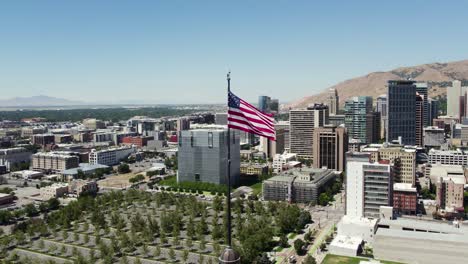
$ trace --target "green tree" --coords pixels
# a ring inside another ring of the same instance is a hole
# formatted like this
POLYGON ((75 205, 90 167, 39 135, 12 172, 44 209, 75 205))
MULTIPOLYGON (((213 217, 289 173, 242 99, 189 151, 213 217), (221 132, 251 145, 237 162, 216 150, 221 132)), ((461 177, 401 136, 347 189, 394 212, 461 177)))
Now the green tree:
POLYGON ((305 242, 301 239, 296 239, 294 242, 294 248, 297 254, 301 254, 303 251, 303 247, 305 246, 305 242))
POLYGON ((305 264, 315 264, 317 263, 314 257, 313 257, 309 254, 307 254, 307 255, 303 261, 302 263, 305 264))
POLYGON ((131 171, 129 165, 125 163, 121 164, 118 167, 118 172, 119 174, 123 174, 130 173, 131 171))
POLYGON ((324 206, 328 205, 328 204, 330 200, 330 198, 327 193, 324 192, 319 195, 319 197, 318 201, 320 205, 324 206))

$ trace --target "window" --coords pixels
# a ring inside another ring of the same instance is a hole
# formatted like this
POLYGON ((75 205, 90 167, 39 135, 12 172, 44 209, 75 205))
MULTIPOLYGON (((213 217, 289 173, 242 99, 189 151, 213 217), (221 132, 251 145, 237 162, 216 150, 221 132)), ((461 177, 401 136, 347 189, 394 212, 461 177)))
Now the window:
POLYGON ((213 134, 212 132, 208 132, 208 146, 209 148, 213 148, 213 134))
POLYGON ((200 181, 200 175, 201 174, 197 173, 195 175, 195 181, 198 182, 200 181))
POLYGON ((194 140, 193 133, 190 134, 191 147, 193 147, 194 144, 194 140))

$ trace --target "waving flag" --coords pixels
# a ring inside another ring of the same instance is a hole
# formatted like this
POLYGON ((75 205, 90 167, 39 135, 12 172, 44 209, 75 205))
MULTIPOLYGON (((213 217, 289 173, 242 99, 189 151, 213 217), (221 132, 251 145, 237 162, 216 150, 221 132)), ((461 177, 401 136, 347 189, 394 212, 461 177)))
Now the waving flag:
POLYGON ((275 141, 276 139, 274 124, 274 120, 273 116, 262 112, 252 105, 243 100, 235 95, 229 91, 228 98, 228 127, 255 134, 269 139, 275 141))

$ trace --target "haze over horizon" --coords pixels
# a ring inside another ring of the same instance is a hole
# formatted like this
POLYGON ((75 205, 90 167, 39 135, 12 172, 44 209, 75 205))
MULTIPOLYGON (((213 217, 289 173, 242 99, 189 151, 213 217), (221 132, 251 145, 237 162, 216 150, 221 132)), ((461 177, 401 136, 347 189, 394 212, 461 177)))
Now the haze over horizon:
POLYGON ((70 2, 46 1, 0 2, 0 31, 2 38, 0 45, 0 99, 44 95, 84 102, 139 101, 159 103, 223 103, 226 96, 226 72, 232 69, 232 86, 235 93, 254 103, 260 94, 267 94, 284 102, 313 94, 339 82, 371 72, 435 62, 447 62, 468 59, 468 51, 465 44, 468 40, 468 19, 463 12, 468 6, 468 2, 393 1, 389 3, 366 1, 343 3, 314 3, 299 1, 295 3, 262 1, 233 3, 214 1, 193 2, 175 1, 142 1, 137 4, 123 1, 90 1, 70 2))

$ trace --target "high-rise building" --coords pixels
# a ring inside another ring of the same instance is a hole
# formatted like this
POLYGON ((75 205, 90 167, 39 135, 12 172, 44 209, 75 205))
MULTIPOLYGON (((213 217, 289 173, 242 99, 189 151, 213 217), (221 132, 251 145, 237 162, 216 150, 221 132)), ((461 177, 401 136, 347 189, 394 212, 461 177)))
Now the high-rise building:
POLYGON ((190 128, 190 120, 187 118, 179 118, 177 121, 177 130, 178 132, 184 130, 189 130, 190 128))
POLYGON ((239 134, 236 130, 231 130, 229 140, 227 129, 223 128, 209 128, 205 129, 186 130, 179 133, 178 168, 177 181, 180 182, 188 181, 193 182, 206 182, 218 184, 227 184, 227 170, 228 166, 227 161, 228 144, 230 144, 231 156, 231 184, 236 186, 239 182, 240 172, 240 139, 239 134))
POLYGON ((336 126, 340 126, 345 124, 345 115, 339 114, 334 115, 330 114, 329 117, 329 124, 332 125, 336 126))
POLYGON ((447 115, 450 116, 459 117, 460 114, 459 111, 460 96, 462 95, 462 89, 461 82, 458 80, 454 80, 451 87, 447 87, 447 115))
POLYGON ((276 154, 280 154, 284 152, 284 142, 285 136, 284 129, 275 127, 276 136, 276 140, 275 141, 269 140, 270 139, 264 137, 260 137, 260 151, 264 153, 267 158, 273 158, 276 154))
POLYGON ((372 120, 373 122, 372 105, 372 97, 368 96, 356 96, 346 101, 344 109, 345 113, 345 126, 347 129, 349 138, 354 139, 359 139, 363 143, 372 143, 373 127, 372 120))
POLYGON ((433 119, 437 119, 438 118, 439 108, 439 101, 431 98, 429 98, 429 118, 430 122, 429 126, 432 126, 432 123, 433 119))
POLYGON ((378 96, 376 100, 376 113, 377 111, 380 115, 380 138, 386 138, 386 125, 388 116, 387 113, 387 98, 386 94, 384 94, 379 96, 378 96))
POLYGON ((289 151, 290 147, 290 142, 289 144, 290 136, 290 125, 289 121, 278 121, 275 125, 275 129, 277 130, 282 129, 284 134, 284 150, 285 150, 289 151))
POLYGON ((279 112, 279 100, 277 99, 271 99, 270 106, 270 108, 271 112, 275 112, 275 113, 279 112))
POLYGON ((290 152, 298 154, 298 158, 302 158, 312 160, 313 158, 313 142, 314 130, 319 127, 323 127, 328 121, 329 112, 328 111, 328 106, 321 104, 316 104, 305 109, 290 110, 290 142, 289 140, 290 148, 290 152))
POLYGON ((372 137, 371 141, 374 142, 379 142, 381 138, 382 140, 381 129, 381 117, 380 113, 376 112, 372 112, 370 115, 372 116, 372 137))
POLYGON ((335 115, 339 113, 339 97, 336 89, 332 88, 330 88, 328 94, 327 100, 326 101, 326 105, 328 105, 330 115, 335 115))
POLYGON ((258 107, 259 110, 266 113, 270 112, 271 108, 270 110, 271 98, 268 96, 259 96, 258 107))
POLYGON ((344 171, 344 164, 345 154, 347 151, 348 141, 348 137, 345 128, 341 127, 331 126, 324 126, 326 127, 316 128, 314 132, 314 141, 313 145, 314 152, 313 156, 314 158, 313 163, 314 167, 319 168, 325 167, 329 169, 340 171, 344 171))
POLYGON ((424 117, 424 101, 423 96, 422 96, 418 93, 416 93, 416 100, 415 98, 416 103, 415 122, 416 140, 415 142, 417 146, 422 146, 423 144, 423 137, 424 117))
POLYGON ((414 85, 416 85, 416 92, 421 96, 422 100, 422 110, 423 126, 429 126, 431 125, 429 113, 429 102, 428 91, 428 87, 427 83, 423 82, 418 82, 414 85))
POLYGON ((400 80, 395 81, 389 81, 388 86, 387 101, 388 117, 386 129, 387 129, 386 138, 387 142, 401 139, 401 143, 407 145, 415 145, 416 141, 416 119, 415 121, 416 104, 415 100, 416 88, 414 81, 400 80))
POLYGON ((380 206, 389 206, 393 205, 392 198, 393 182, 391 166, 388 162, 378 162, 370 163, 370 153, 353 153, 351 152, 347 154, 347 165, 346 190, 347 197, 346 204, 346 215, 359 218, 363 217, 374 218, 379 218, 380 206))

